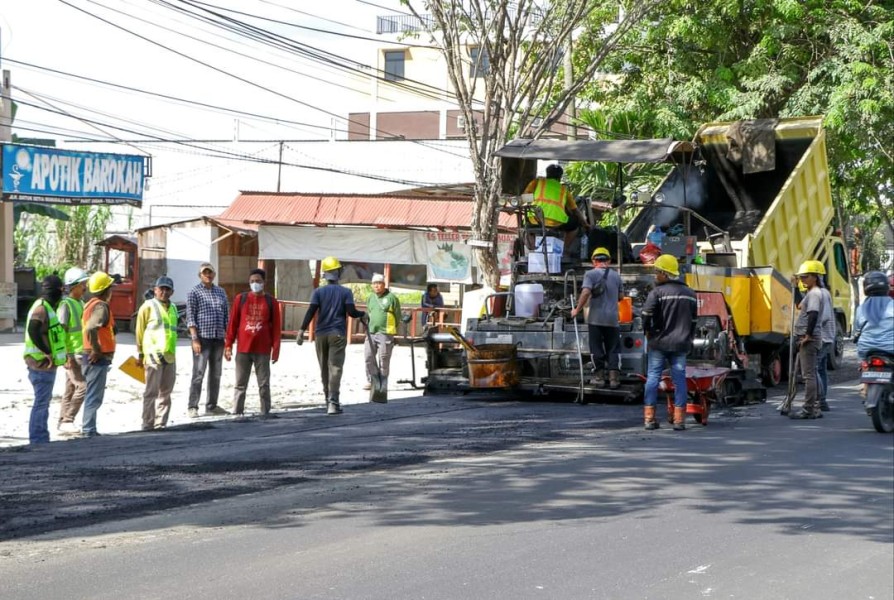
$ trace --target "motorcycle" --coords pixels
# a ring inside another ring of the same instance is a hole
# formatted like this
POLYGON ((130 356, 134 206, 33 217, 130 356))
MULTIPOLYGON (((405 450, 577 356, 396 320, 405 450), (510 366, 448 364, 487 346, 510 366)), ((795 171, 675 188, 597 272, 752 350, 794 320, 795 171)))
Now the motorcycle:
POLYGON ((861 366, 861 381, 867 388, 864 403, 867 414, 871 419, 874 427, 879 433, 889 433, 894 432, 894 355, 879 353, 870 353, 863 362, 861 366))

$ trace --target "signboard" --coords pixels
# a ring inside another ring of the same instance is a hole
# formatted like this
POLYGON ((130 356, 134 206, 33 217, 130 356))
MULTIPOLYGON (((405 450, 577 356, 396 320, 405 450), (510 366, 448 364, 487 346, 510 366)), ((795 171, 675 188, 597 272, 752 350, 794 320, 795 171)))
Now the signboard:
POLYGON ((71 151, 45 147, 4 144, 2 155, 2 192, 4 200, 59 204, 115 204, 126 203, 141 206, 147 157, 142 156, 71 151))
MULTIPOLYGON (((469 232, 428 232, 420 235, 425 235, 425 256, 428 282, 440 282, 473 283, 471 267, 474 263, 472 252, 472 248, 467 242, 471 235, 469 232)), ((497 254, 501 275, 507 277, 511 274, 511 255, 513 236, 506 234, 499 234, 497 244, 497 254)))

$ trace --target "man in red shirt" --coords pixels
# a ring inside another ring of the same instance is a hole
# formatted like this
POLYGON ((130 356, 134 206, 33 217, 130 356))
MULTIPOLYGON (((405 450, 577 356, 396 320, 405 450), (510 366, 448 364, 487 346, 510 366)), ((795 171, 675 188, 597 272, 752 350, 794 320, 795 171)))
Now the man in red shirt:
POLYGON ((264 292, 266 273, 261 269, 255 269, 250 272, 249 285, 252 291, 238 294, 234 299, 227 330, 224 347, 224 358, 229 362, 232 358, 234 341, 237 345, 237 352, 235 362, 236 377, 233 413, 238 416, 243 415, 247 386, 253 365, 259 388, 261 417, 271 417, 270 372, 271 358, 274 365, 279 357, 281 337, 281 318, 278 303, 273 296, 264 292))

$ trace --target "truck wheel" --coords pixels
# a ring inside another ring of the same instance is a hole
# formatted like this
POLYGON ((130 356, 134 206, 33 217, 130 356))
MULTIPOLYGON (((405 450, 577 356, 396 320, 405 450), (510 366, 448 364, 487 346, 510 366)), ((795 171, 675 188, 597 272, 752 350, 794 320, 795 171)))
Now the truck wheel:
POLYGON ((762 370, 762 377, 764 385, 769 388, 775 387, 782 382, 784 375, 783 363, 781 357, 777 354, 770 357, 766 365, 762 370))
POLYGON ((827 365, 829 370, 836 370, 842 367, 845 340, 844 342, 844 333, 840 321, 836 321, 836 335, 832 350, 828 356, 828 361, 827 365))

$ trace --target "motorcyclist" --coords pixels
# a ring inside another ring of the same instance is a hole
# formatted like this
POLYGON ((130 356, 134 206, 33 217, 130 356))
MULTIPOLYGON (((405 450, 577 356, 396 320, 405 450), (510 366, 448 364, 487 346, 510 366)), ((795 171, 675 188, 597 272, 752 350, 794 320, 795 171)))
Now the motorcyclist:
POLYGON ((857 309, 854 327, 857 332, 856 342, 858 355, 861 359, 865 359, 870 352, 883 352, 894 356, 894 300, 889 295, 889 285, 887 276, 878 270, 865 274, 863 281, 863 289, 866 299, 857 309))

